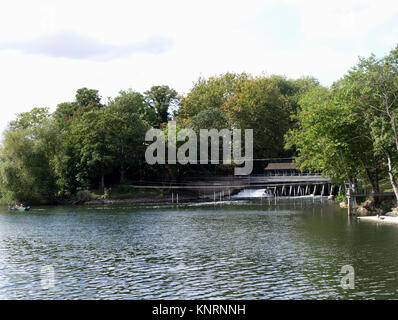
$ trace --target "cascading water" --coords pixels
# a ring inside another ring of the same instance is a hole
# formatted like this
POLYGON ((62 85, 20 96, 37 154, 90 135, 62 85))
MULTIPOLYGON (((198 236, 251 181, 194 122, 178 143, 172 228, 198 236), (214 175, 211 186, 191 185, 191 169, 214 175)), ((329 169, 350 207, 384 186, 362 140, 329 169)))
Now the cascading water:
MULTIPOLYGON (((271 188, 267 189, 263 188, 265 189, 244 189, 240 191, 240 192, 230 198, 260 198, 275 197, 271 188)), ((307 195, 302 195, 292 196, 294 195, 289 196, 287 195, 283 197, 287 198, 314 198, 323 197, 320 195, 316 195, 311 194, 307 195)))
POLYGON ((265 192, 266 189, 244 189, 237 194, 232 197, 235 198, 254 198, 269 197, 273 197, 273 196, 270 192, 268 193, 265 192))

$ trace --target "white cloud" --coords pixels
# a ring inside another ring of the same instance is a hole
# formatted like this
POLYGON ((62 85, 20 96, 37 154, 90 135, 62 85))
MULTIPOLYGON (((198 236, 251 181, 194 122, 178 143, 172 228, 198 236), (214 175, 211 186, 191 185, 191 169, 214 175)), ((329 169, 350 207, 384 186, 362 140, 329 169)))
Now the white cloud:
POLYGON ((51 57, 90 60, 103 60, 105 61, 130 55, 137 52, 142 52, 158 54, 169 50, 173 43, 171 39, 164 37, 151 37, 140 43, 132 44, 121 44, 117 45, 102 43, 93 38, 65 30, 42 36, 32 40, 26 41, 13 41, 0 43, 0 50, 18 50, 27 54, 41 54, 51 57))

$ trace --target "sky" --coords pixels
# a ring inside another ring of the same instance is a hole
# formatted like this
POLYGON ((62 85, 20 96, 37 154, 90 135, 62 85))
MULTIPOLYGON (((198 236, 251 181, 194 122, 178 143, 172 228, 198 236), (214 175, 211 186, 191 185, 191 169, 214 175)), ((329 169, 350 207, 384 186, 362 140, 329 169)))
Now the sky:
POLYGON ((54 111, 58 103, 74 100, 76 90, 83 87, 98 90, 105 102, 108 97, 115 97, 120 90, 131 89, 142 92, 154 85, 168 85, 182 94, 187 93, 199 77, 207 77, 228 72, 248 72, 255 76, 277 74, 292 78, 312 76, 318 79, 322 85, 328 86, 343 76, 347 70, 356 64, 359 56, 369 56, 372 52, 381 58, 398 44, 398 1, 382 0, 353 0, 335 1, 296 0, 262 1, 208 0, 126 1, 55 0, 43 1, 14 0, 0 2, 0 131, 2 132, 17 113, 28 111, 34 107, 47 107, 54 111))

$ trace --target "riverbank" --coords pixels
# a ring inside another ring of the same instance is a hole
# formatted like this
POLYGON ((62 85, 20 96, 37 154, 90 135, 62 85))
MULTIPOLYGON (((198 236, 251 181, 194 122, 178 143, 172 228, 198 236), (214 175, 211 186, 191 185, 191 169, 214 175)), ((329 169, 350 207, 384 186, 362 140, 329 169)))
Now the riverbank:
POLYGON ((84 205, 97 205, 101 204, 110 205, 115 204, 113 205, 124 204, 136 204, 159 203, 178 203, 190 201, 197 201, 202 199, 197 196, 192 196, 179 194, 177 199, 177 195, 173 196, 168 196, 160 198, 156 196, 139 196, 128 198, 121 199, 119 198, 113 198, 101 199, 101 198, 75 203, 73 204, 84 205))
POLYGON ((111 205, 126 204, 167 203, 179 203, 197 201, 221 200, 227 198, 239 192, 242 189, 238 188, 224 187, 216 184, 215 187, 203 188, 200 187, 203 182, 191 187, 189 186, 184 186, 180 188, 175 188, 154 186, 153 188, 143 187, 145 188, 133 188, 130 186, 119 186, 107 189, 103 191, 97 190, 82 190, 57 203, 63 205, 100 205, 107 204, 111 205))
POLYGON ((368 221, 380 223, 380 222, 385 223, 391 223, 398 224, 398 217, 396 216, 362 216, 360 217, 356 217, 361 221, 368 221))

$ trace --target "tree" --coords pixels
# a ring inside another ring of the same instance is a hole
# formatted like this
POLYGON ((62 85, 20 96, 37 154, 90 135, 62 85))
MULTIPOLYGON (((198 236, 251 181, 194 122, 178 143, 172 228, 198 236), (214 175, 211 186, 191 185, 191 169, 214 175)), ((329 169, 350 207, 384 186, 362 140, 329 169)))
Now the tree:
POLYGON ((45 119, 51 118, 50 117, 50 116, 48 108, 44 108, 36 107, 30 111, 17 114, 16 120, 10 122, 9 126, 9 130, 27 129, 30 128, 32 129, 37 127, 41 125, 45 119))
POLYGON ((319 171, 341 183, 346 182, 356 185, 359 178, 367 180, 375 193, 379 191, 378 182, 378 174, 380 170, 380 161, 374 154, 370 136, 362 118, 357 116, 353 112, 353 106, 346 101, 344 91, 336 84, 332 90, 322 87, 316 87, 305 94, 299 102, 300 107, 296 117, 297 127, 290 130, 286 136, 287 148, 294 144, 298 152, 296 159, 302 170, 319 171))
POLYGON ((353 110, 358 116, 363 118, 369 130, 370 138, 373 144, 373 148, 376 154, 384 157, 384 161, 392 188, 398 202, 398 177, 397 173, 398 169, 397 163, 398 159, 398 127, 397 123, 398 113, 398 46, 390 52, 390 54, 378 60, 373 54, 367 59, 361 58, 359 63, 349 71, 342 81, 342 85, 346 93, 346 99, 350 101, 355 108, 353 110))
POLYGON ((149 90, 144 93, 144 98, 148 109, 147 114, 149 122, 153 127, 159 128, 163 124, 167 123, 170 118, 170 108, 174 105, 178 105, 178 94, 175 90, 170 88, 169 86, 164 85, 162 86, 154 86, 149 90))
POLYGON ((84 185, 88 186, 99 178, 100 180, 99 186, 102 191, 105 185, 104 177, 106 173, 111 171, 113 162, 115 161, 115 156, 111 149, 115 140, 115 136, 118 129, 118 118, 111 114, 102 110, 90 111, 84 114, 77 120, 73 123, 71 132, 73 143, 78 148, 79 162, 78 175, 77 179, 84 185))
POLYGON ((110 113, 118 119, 118 125, 117 132, 115 132, 115 142, 112 147, 112 152, 119 156, 116 157, 115 165, 119 168, 120 176, 119 182, 122 184, 125 178, 125 173, 132 168, 139 168, 144 160, 143 157, 145 153, 145 145, 144 143, 146 131, 149 129, 149 125, 145 121, 145 106, 142 94, 131 91, 121 91, 118 96, 106 107, 106 112, 110 113))
POLYGON ((181 106, 177 113, 177 121, 181 123, 185 126, 188 126, 193 118, 205 110, 211 109, 215 110, 215 109, 224 111, 222 107, 235 93, 239 88, 249 77, 249 75, 245 73, 240 74, 226 73, 227 74, 215 77, 211 77, 208 79, 201 78, 196 82, 191 90, 181 101, 181 106))
POLYGON ((287 101, 280 92, 276 79, 259 77, 249 79, 243 83, 240 87, 228 100, 222 108, 228 117, 232 127, 243 129, 253 129, 253 133, 254 139, 253 144, 255 157, 261 158, 278 157, 283 151, 284 139, 284 135, 288 129, 288 123, 289 115, 287 109, 287 101))
POLYGON ((55 143, 58 132, 55 128, 53 121, 45 109, 41 108, 35 108, 28 112, 19 114, 16 121, 12 122, 6 132, 0 154, 0 179, 1 189, 6 193, 5 197, 10 201, 33 203, 51 203, 55 201, 57 194, 57 189, 53 172, 51 165, 51 161, 56 151, 56 145, 55 143))
POLYGON ((100 107, 102 106, 101 102, 101 98, 98 93, 98 90, 92 89, 88 89, 84 87, 77 90, 76 95, 76 102, 78 106, 83 107, 91 107, 89 106, 96 107, 100 107))

